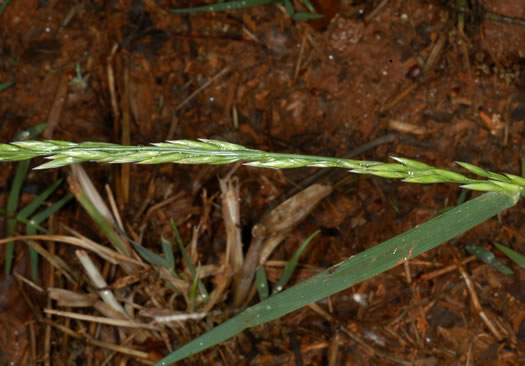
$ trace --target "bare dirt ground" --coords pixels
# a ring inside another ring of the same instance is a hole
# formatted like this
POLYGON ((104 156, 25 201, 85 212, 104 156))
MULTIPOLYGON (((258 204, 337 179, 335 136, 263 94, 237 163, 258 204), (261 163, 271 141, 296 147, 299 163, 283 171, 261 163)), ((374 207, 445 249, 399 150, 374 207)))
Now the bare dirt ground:
MULTIPOLYGON (((328 15, 323 21, 294 22, 279 4, 223 13, 173 15, 167 9, 201 4, 187 0, 67 0, 11 0, 0 17, 0 82, 16 82, 0 93, 0 141, 11 142, 17 132, 46 121, 49 125, 42 138, 76 141, 102 141, 136 145, 178 139, 214 138, 264 150, 333 156, 356 152, 355 158, 387 162, 391 154, 416 159, 444 168, 455 168, 454 160, 469 162, 488 169, 521 175, 521 160, 525 155, 525 26, 490 19, 489 13, 525 18, 524 0, 467 1, 465 10, 457 8, 456 1, 391 0, 387 1, 315 1, 319 11, 328 15), (463 27, 457 23, 462 14, 466 17, 463 27)), ((467 243, 489 248, 497 240, 525 254, 524 202, 458 238, 392 270, 318 303, 332 318, 308 307, 249 331, 182 364, 301 365, 398 365, 516 365, 525 363, 525 271, 501 257, 515 272, 507 277, 465 251, 467 243), (462 272, 471 280, 478 304, 462 272), (349 330, 358 338, 349 338, 341 329, 349 330)), ((274 252, 266 267, 270 282, 276 282, 286 262, 310 233, 321 227, 324 233, 303 255, 294 283, 428 220, 457 201, 461 189, 451 184, 418 185, 378 178, 350 176, 341 170, 308 182, 318 169, 268 170, 237 167, 243 243, 250 243, 250 229, 270 210, 299 189, 315 182, 334 185, 333 193, 319 203, 274 252)), ((168 338, 130 337, 113 327, 45 315, 43 308, 60 308, 43 293, 11 276, 5 276, 2 265, 0 289, 0 365, 86 365, 151 363, 222 320, 191 321, 170 331, 168 338), (144 352, 146 358, 112 351, 85 341, 90 338, 144 352), (57 324, 79 335, 76 339, 57 324)), ((203 264, 217 264, 226 244, 218 178, 226 176, 233 166, 119 166, 83 164, 100 192, 110 185, 126 227, 141 236, 143 245, 159 251, 160 237, 172 237, 169 219, 174 218, 186 243, 191 240, 194 227, 200 223, 196 258, 203 264)), ((103 244, 105 239, 80 206, 72 201, 47 223, 53 233, 64 233, 66 225, 103 244)), ((67 177, 69 169, 30 172, 23 189, 20 207, 27 203, 59 177, 67 177)), ((86 290, 86 283, 73 287, 43 259, 38 286, 86 290)), ((0 206, 5 207, 16 164, 3 164, 0 173, 0 206)), ((26 245, 17 243, 15 272, 30 279, 26 245)), ((78 267, 78 262, 70 246, 47 244, 57 256, 78 267)), ((96 257, 110 284, 123 275, 96 257)), ((215 309, 227 310, 231 301, 227 291, 215 309)), ((136 304, 147 304, 147 291, 137 290, 136 304)), ((176 302, 157 306, 185 312, 176 302)), ((72 310, 100 316, 92 307, 72 310)), ((210 276, 205 282, 212 289, 219 277, 210 276)), ((150 286, 147 278, 135 286, 150 286)))

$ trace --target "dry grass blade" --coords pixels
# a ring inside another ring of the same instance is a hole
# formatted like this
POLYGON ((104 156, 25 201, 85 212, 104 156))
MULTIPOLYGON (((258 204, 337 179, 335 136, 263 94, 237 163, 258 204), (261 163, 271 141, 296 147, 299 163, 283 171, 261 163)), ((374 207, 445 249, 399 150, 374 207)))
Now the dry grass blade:
POLYGON ((126 316, 128 316, 123 308, 117 301, 111 290, 106 289, 108 286, 106 282, 96 266, 91 260, 86 252, 82 250, 76 250, 75 253, 91 281, 96 288, 101 289, 98 293, 105 303, 111 306, 112 308, 126 316))
POLYGON ((87 321, 102 324, 110 325, 118 327, 130 328, 143 329, 151 330, 160 332, 165 330, 152 324, 146 324, 128 320, 114 319, 103 317, 94 316, 76 313, 72 312, 62 311, 51 309, 44 309, 45 313, 69 318, 74 319, 87 321))
POLYGON ((124 256, 110 249, 90 241, 88 241, 74 237, 61 235, 20 235, 4 239, 0 239, 0 245, 5 244, 10 241, 15 240, 39 240, 60 242, 80 247, 92 251, 113 264, 120 264, 120 262, 126 262, 138 265, 143 267, 147 267, 147 265, 135 259, 124 256))
MULTIPOLYGON (((73 174, 68 179, 71 191, 79 202, 103 232, 117 250, 122 254, 129 257, 132 252, 129 242, 117 234, 113 228, 112 223, 116 221, 109 209, 104 202, 96 189, 82 167, 73 165, 72 170, 73 174)), ((136 272, 136 267, 126 261, 121 264, 126 273, 130 274, 136 272)))
POLYGON ((32 249, 43 257, 47 260, 56 268, 73 284, 77 282, 79 277, 78 273, 71 268, 63 259, 51 253, 41 246, 34 240, 27 239, 25 241, 32 249))
POLYGON ((219 183, 222 195, 222 214, 226 230, 227 241, 225 258, 226 266, 230 265, 233 275, 233 292, 238 293, 241 277, 241 273, 244 261, 243 250, 242 251, 243 244, 241 240, 240 202, 239 195, 239 183, 237 178, 228 176, 223 179, 219 179, 219 183))
POLYGON ((58 288, 47 288, 49 298, 56 301, 58 306, 71 307, 89 307, 94 305, 98 298, 97 294, 87 294, 79 293, 64 289, 58 288))

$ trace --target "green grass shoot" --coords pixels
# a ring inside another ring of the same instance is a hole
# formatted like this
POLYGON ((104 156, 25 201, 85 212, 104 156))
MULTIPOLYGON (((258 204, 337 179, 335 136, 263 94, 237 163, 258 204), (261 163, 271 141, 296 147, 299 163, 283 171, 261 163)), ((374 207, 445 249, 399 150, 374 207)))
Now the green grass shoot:
POLYGON ((485 263, 488 264, 496 269, 501 273, 505 275, 510 275, 514 273, 511 269, 499 261, 496 257, 492 251, 482 247, 470 244, 465 247, 468 252, 477 257, 485 263))
POLYGON ((173 220, 174 219, 170 219, 170 224, 172 229, 174 233, 174 236, 180 251, 187 266, 192 276, 193 280, 197 283, 202 299, 202 301, 207 302, 209 301, 209 296, 208 292, 206 288, 202 282, 199 277, 196 269, 187 253, 183 242, 181 238, 177 228, 173 220))
POLYGON ((293 256, 288 262, 284 268, 280 278, 274 287, 273 294, 275 294, 282 291, 292 276, 298 263, 300 257, 304 251, 310 243, 320 232, 320 230, 317 230, 309 236, 300 246, 296 251, 293 256))
POLYGON ((112 225, 108 221, 101 213, 79 185, 77 181, 71 180, 70 183, 72 192, 77 200, 88 214, 102 231, 116 249, 122 254, 127 256, 131 255, 125 246, 122 239, 117 234, 114 230, 112 225))
MULTIPOLYGON (((14 216, 18 207, 18 203, 21 189, 29 168, 29 161, 23 161, 18 163, 15 175, 8 198, 6 210, 7 217, 6 228, 6 236, 12 236, 16 225, 16 220, 14 216)), ((5 271, 6 275, 10 274, 14 255, 14 242, 8 242, 6 245, 6 260, 5 271)))
POLYGON ((509 258, 520 267, 525 269, 525 256, 504 245, 494 241, 494 245, 501 251, 509 258))
POLYGON ((262 266, 257 269, 255 277, 255 282, 259 298, 262 301, 269 297, 269 285, 264 266, 262 266))

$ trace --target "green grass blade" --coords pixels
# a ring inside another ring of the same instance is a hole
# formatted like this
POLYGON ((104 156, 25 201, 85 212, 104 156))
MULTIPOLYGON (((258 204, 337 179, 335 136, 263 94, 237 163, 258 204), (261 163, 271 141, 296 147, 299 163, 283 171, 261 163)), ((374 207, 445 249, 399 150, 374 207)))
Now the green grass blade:
MULTIPOLYGON (((25 225, 29 224, 30 220, 19 215, 15 215, 14 219, 15 218, 17 222, 25 225)), ((38 229, 37 230, 45 234, 51 234, 49 231, 40 225, 36 225, 34 226, 38 229)), ((7 216, 7 210, 3 208, 0 208, 0 214, 7 216)))
POLYGON ((169 261, 157 254, 144 247, 132 239, 120 228, 115 221, 114 226, 115 230, 123 237, 130 242, 133 247, 139 254, 143 258, 149 263, 153 265, 158 265, 170 269, 169 265, 169 261))
MULTIPOLYGON (((53 214, 57 212, 74 197, 72 194, 68 194, 62 198, 49 207, 40 212, 34 216, 30 219, 26 226, 26 235, 36 235, 37 231, 37 226, 42 222, 49 218, 53 214)), ((32 278, 36 283, 38 276, 38 252, 31 247, 29 249, 31 267, 32 271, 32 278)))
MULTIPOLYGON (((6 237, 11 237, 16 226, 16 218, 14 218, 17 208, 23 182, 28 172, 30 161, 23 161, 18 163, 15 175, 8 198, 6 210, 8 218, 6 224, 6 237)), ((5 274, 9 275, 11 270, 14 253, 14 242, 9 242, 6 244, 5 274)))
POLYGON ((203 300, 206 303, 209 299, 209 295, 206 288, 202 282, 198 277, 196 269, 187 253, 182 240, 180 236, 177 228, 173 220, 174 219, 170 219, 170 224, 174 233, 176 241, 181 252, 184 260, 194 280, 197 278, 197 284, 203 300))
POLYGON ((0 6, 0 16, 2 15, 4 11, 8 4, 9 4, 10 0, 3 0, 3 2, 0 6))
POLYGON ((288 282, 294 272, 300 257, 303 252, 313 239, 316 236, 320 233, 320 230, 317 230, 306 239, 296 251, 294 255, 290 261, 286 265, 274 289, 273 294, 275 294, 282 291, 285 286, 288 282))
POLYGON ((289 16, 293 17, 295 14, 295 9, 293 8, 292 1, 290 0, 284 0, 284 5, 285 9, 287 12, 289 16))
POLYGON ((469 191, 465 190, 461 190, 458 198, 456 202, 456 205, 459 205, 465 202, 467 198, 469 191))
POLYGON ((500 272, 505 275, 510 275, 514 273, 511 269, 499 261, 494 254, 489 250, 479 246, 473 245, 467 245, 466 248, 468 252, 474 255, 478 258, 485 263, 490 265, 496 269, 500 272))
POLYGON ((190 311, 192 313, 195 311, 196 299, 198 285, 200 273, 200 264, 199 264, 196 271, 196 274, 193 279, 189 297, 190 311))
POLYGON ((219 12, 242 9, 263 5, 279 1, 280 0, 240 0, 238 1, 231 1, 213 4, 212 5, 200 6, 192 8, 173 9, 169 9, 169 12, 175 14, 189 14, 209 12, 219 12))
POLYGON ((312 13, 300 12, 296 12, 291 16, 293 20, 298 21, 307 21, 316 19, 320 19, 325 17, 326 16, 322 14, 312 13))
POLYGON ((495 242, 494 241, 494 245, 508 257, 519 266, 522 268, 525 268, 525 256, 524 256, 510 248, 499 243, 495 242))
POLYGON ((161 239, 162 248, 163 248, 164 257, 170 270, 174 271, 175 269, 175 260, 173 250, 171 243, 163 239, 161 239))
POLYGON ((40 194, 33 200, 22 209, 18 212, 18 216, 22 218, 27 218, 35 212, 40 206, 51 194, 55 192, 55 191, 62 182, 62 178, 56 181, 43 192, 40 194))
POLYGON ((20 139, 22 140, 29 140, 34 138, 44 131, 47 127, 47 123, 44 122, 36 125, 27 129, 26 131, 22 132, 23 138, 20 139))
POLYGON ((349 258, 341 263, 251 307, 234 317, 188 343, 155 364, 155 366, 165 366, 207 349, 238 334, 247 328, 262 324, 345 289, 392 268, 461 234, 502 211, 516 204, 518 196, 503 192, 491 192, 463 204, 415 228, 349 258))
POLYGON ((13 85, 14 85, 14 82, 3 82, 5 83, 0 83, 0 92, 8 88, 13 85))
POLYGON ((163 266, 161 267, 169 268, 169 265, 165 258, 162 257, 146 248, 139 244, 134 241, 130 240, 130 242, 135 250, 149 263, 153 265, 163 266))
POLYGON ((109 224, 105 217, 101 214, 83 191, 76 189, 72 190, 74 195, 77 200, 106 236, 117 250, 122 254, 128 256, 130 255, 129 252, 114 231, 112 225, 109 224))
MULTIPOLYGON (((18 202, 23 182, 28 172, 30 160, 20 162, 17 166, 17 168, 10 192, 6 209, 6 213, 8 217, 6 227, 6 236, 11 236, 16 226, 17 219, 14 217, 18 206, 18 202)), ((19 133, 15 137, 15 141, 21 141, 35 138, 37 136, 47 128, 47 123, 41 123, 19 133)), ((10 242, 6 244, 5 272, 7 276, 11 270, 14 253, 14 242, 10 242)), ((8 2, 9 1, 4 1, 3 7, 1 8, 0 15, 8 2)), ((3 90, 2 86, 6 84, 12 84, 10 83, 0 84, 0 91, 3 90)))
POLYGON ((262 266, 257 269, 255 277, 255 282, 259 297, 261 301, 265 300, 269 295, 269 287, 267 277, 264 268, 264 266, 262 266))

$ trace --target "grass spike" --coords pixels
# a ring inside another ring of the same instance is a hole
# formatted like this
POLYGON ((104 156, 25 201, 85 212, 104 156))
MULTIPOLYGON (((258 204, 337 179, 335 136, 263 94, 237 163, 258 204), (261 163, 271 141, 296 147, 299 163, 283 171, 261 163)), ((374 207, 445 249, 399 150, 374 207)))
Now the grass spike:
POLYGON ((453 171, 433 167, 424 163, 398 157, 392 158, 398 163, 383 163, 375 161, 363 161, 330 157, 282 153, 275 153, 252 149, 236 144, 217 140, 201 139, 199 140, 172 140, 161 143, 154 143, 149 146, 124 146, 116 144, 99 142, 87 142, 77 143, 55 140, 14 142, 10 144, 0 144, 0 161, 14 161, 25 160, 37 157, 45 157, 52 160, 35 169, 55 168, 85 161, 102 162, 152 164, 168 163, 189 164, 225 164, 241 162, 248 166, 279 169, 302 167, 336 167, 348 169, 353 173, 368 174, 395 179, 402 179, 406 182, 419 183, 457 183, 467 189, 485 191, 505 191, 525 195, 525 181, 520 177, 509 174, 504 175, 490 172, 469 163, 456 162, 470 172, 489 179, 472 179, 453 171))

